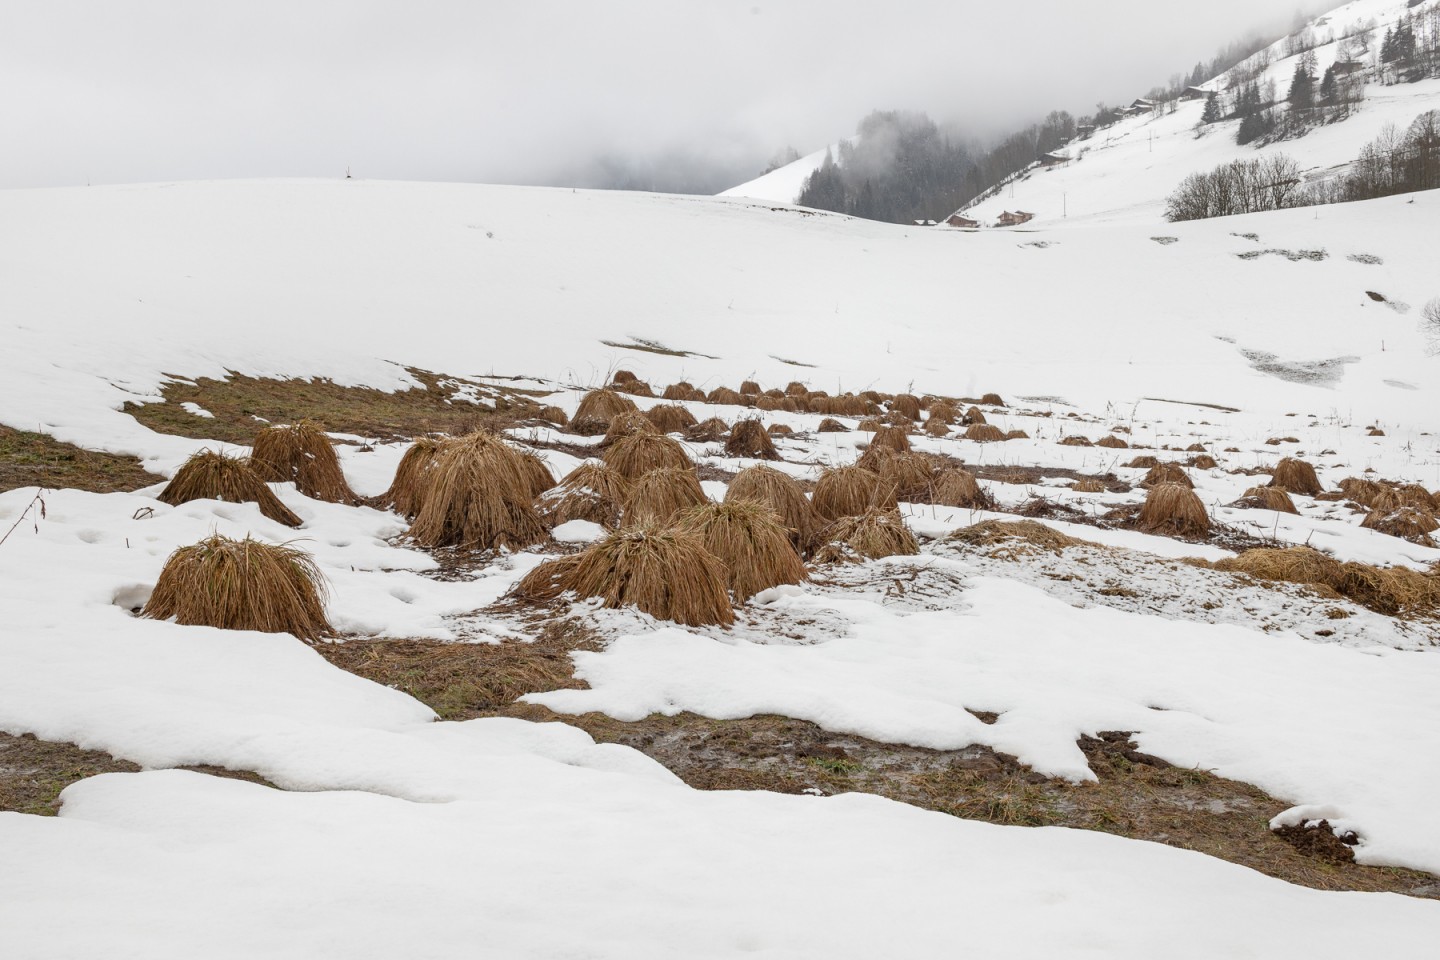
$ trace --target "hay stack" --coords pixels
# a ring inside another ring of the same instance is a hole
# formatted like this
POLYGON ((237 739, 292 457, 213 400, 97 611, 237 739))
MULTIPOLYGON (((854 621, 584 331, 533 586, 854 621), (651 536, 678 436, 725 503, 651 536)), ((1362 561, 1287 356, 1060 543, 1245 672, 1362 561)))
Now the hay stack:
POLYGON ((781 410, 785 408, 785 404, 781 398, 772 397, 768 395, 761 395, 756 397, 754 406, 757 410, 769 412, 781 410))
POLYGON ((987 423, 974 423, 968 426, 964 435, 964 439, 980 442, 1000 442, 1011 438, 998 427, 987 423))
POLYGON ((694 472, 694 464, 684 446, 679 442, 665 434, 638 432, 622 438, 605 450, 603 457, 605 463, 626 479, 633 481, 651 470, 670 468, 694 472))
POLYGON ((1362 563, 1348 562, 1342 565, 1340 582, 1337 588, 1342 595, 1370 609, 1388 616, 1433 615, 1440 607, 1440 578, 1425 575, 1406 567, 1379 568, 1362 563))
POLYGON ((1148 455, 1142 455, 1134 458, 1128 463, 1124 465, 1128 468, 1143 469, 1152 469, 1158 466, 1160 462, 1156 457, 1148 455))
POLYGON ((783 391, 785 395, 795 397, 807 397, 809 393, 808 388, 803 384, 797 381, 790 381, 783 391))
POLYGON ((821 420, 817 428, 817 432, 849 432, 849 428, 839 421, 828 417, 821 420))
POLYGON ((751 380, 745 380, 740 384, 739 393, 742 395, 757 396, 762 394, 762 390, 758 382, 751 380))
POLYGON ((619 527, 624 503, 630 491, 630 484, 624 477, 601 462, 587 461, 577 466, 555 487, 539 500, 537 506, 550 525, 555 526, 577 519, 596 523, 611 529, 619 527))
POLYGON ((983 412, 978 407, 971 405, 962 417, 962 424, 967 426, 979 424, 983 425, 988 422, 983 412))
POLYGON ((632 380, 626 382, 614 384, 612 389, 621 393, 648 398, 655 398, 655 393, 649 384, 638 380, 632 380))
POLYGON ((687 408, 678 404, 663 404, 651 408, 644 414, 661 433, 669 434, 674 433, 683 433, 692 427, 697 425, 697 419, 687 408))
POLYGON ((729 425, 720 418, 713 417, 702 421, 686 431, 686 439, 692 442, 716 442, 724 440, 729 432, 729 425))
POLYGON ((1071 489, 1077 492, 1084 493, 1099 493, 1106 492, 1107 488, 1105 484, 1098 479, 1091 477, 1085 477, 1080 479, 1071 485, 1071 489))
POLYGON ((1194 485, 1182 465, 1174 462, 1157 462, 1147 473, 1138 486, 1148 489, 1163 484, 1178 484, 1192 490, 1194 485))
POLYGON ((1290 514, 1299 514, 1288 493, 1283 488, 1264 486, 1248 488, 1240 500, 1233 504, 1238 507, 1254 509, 1265 509, 1290 514))
POLYGON ((520 465, 528 480, 532 497, 537 497, 546 492, 555 486, 555 478, 548 465, 540 455, 530 451, 517 451, 520 458, 520 465))
POLYGON ((616 416, 612 418, 599 445, 603 449, 626 437, 639 433, 657 434, 661 432, 652 420, 644 413, 637 411, 630 411, 616 416))
POLYGON ((715 404, 738 405, 745 405, 745 398, 739 393, 726 387, 717 387, 708 394, 706 399, 708 403, 715 404))
POLYGON ((778 516, 791 533, 792 541, 798 546, 809 543, 820 522, 811 504, 800 485, 794 478, 765 465, 757 465, 741 470, 729 484, 724 498, 726 503, 748 500, 761 503, 778 516))
POLYGON ((938 400, 931 404, 928 413, 928 421, 939 421, 945 424, 953 424, 960 416, 959 412, 955 406, 948 401, 938 400))
POLYGON ((409 533, 420 545, 433 548, 455 546, 477 549, 519 549, 545 540, 548 533, 533 504, 536 473, 520 452, 490 433, 479 432, 443 444, 427 474, 422 502, 409 533))
POLYGON ((726 456, 773 460, 781 459, 768 433, 758 419, 741 419, 734 424, 725 443, 726 456))
POLYGON ((884 510, 894 510, 897 506, 896 492, 893 486, 885 481, 875 472, 856 466, 827 469, 821 476, 812 495, 812 506, 819 517, 828 521, 834 521, 844 517, 857 516, 874 507, 884 510))
POLYGON ((1005 406, 1004 402, 1000 395, 992 392, 985 394, 981 397, 980 402, 990 406, 1005 406))
POLYGON ((1137 525, 1140 530, 1156 534, 1199 536, 1208 533, 1211 523, 1203 503, 1190 487, 1177 483, 1160 483, 1151 487, 1139 515, 1137 525))
POLYGON ((706 550, 724 564, 728 572, 727 584, 736 602, 742 604, 759 592, 781 584, 798 584, 807 578, 804 565, 790 538, 790 533, 779 517, 763 503, 745 499, 730 501, 723 503, 707 503, 688 510, 680 516, 675 528, 678 532, 694 535, 706 550))
POLYGON ((248 538, 239 541, 214 534, 199 543, 177 549, 168 558, 141 616, 223 629, 292 634, 302 640, 315 640, 334 633, 325 615, 326 582, 311 556, 290 546, 265 544, 248 538))
MULTIPOLYGON (((680 381, 667 386, 662 393, 662 399, 669 401, 691 401, 697 392, 693 385, 685 381, 680 381)), ((705 395, 701 394, 700 399, 704 399, 705 395)))
POLYGON ((637 382, 639 379, 635 373, 626 369, 619 369, 612 375, 612 384, 618 385, 628 383, 637 382))
POLYGON ((588 392, 582 399, 568 425, 569 432, 587 436, 596 436, 606 432, 613 418, 619 415, 637 410, 635 403, 627 397, 609 389, 599 389, 588 392))
POLYGON ((257 433, 250 458, 251 467, 261 479, 270 482, 294 482, 298 491, 312 498, 329 502, 353 505, 360 503, 362 499, 351 490, 345 478, 332 442, 318 422, 311 420, 303 420, 294 425, 264 427, 257 433))
POLYGON ((543 406, 536 415, 536 418, 558 426, 564 426, 568 421, 568 417, 563 408, 551 405, 549 406, 543 406))
POLYGON ((624 504, 622 528, 652 526, 662 526, 669 523, 684 510, 703 504, 707 499, 693 469, 671 468, 650 470, 631 482, 624 504))
POLYGON ((908 453, 911 449, 906 429, 902 427, 890 426, 883 426, 876 430, 871 440, 869 449, 887 449, 899 453, 908 453))
POLYGON ((1095 446, 1089 438, 1082 435, 1067 435, 1059 441, 1060 445, 1073 446, 1088 447, 1095 446))
POLYGON ((767 427, 767 433, 774 437, 792 436, 795 432, 793 428, 785 424, 775 423, 767 427))
POLYGON ((235 503, 256 502, 263 516, 287 526, 299 527, 303 520, 284 505, 254 471, 247 460, 208 450, 201 450, 187 459, 157 498, 164 503, 176 505, 200 499, 212 499, 235 503))
POLYGON ((899 414, 913 422, 921 419, 921 406, 918 398, 909 394, 898 394, 890 401, 889 408, 891 412, 899 414))
POLYGON ((884 422, 877 418, 871 417, 866 417, 858 421, 856 429, 860 431, 873 433, 885 426, 884 422))
POLYGON ((642 526, 612 534, 577 555, 543 563, 517 584, 516 594, 537 598, 555 597, 570 590, 581 599, 600 598, 605 608, 631 606, 656 618, 690 626, 729 625, 735 620, 726 589, 725 564, 708 552, 693 534, 642 526))
POLYGON ((992 498, 982 489, 973 474, 961 468, 949 468, 940 471, 935 477, 932 487, 932 503, 937 505, 975 509, 990 509, 993 505, 992 498))
POLYGON ((842 517, 824 528, 818 536, 815 558, 817 563, 838 562, 857 562, 863 559, 877 559, 890 556, 919 554, 918 545, 898 511, 871 508, 857 516, 842 517))
POLYGON ((855 464, 876 473, 888 484, 892 486, 898 499, 916 502, 924 502, 930 499, 936 471, 934 461, 923 455, 911 453, 896 453, 886 448, 871 447, 855 464))
POLYGON ((1428 535, 1440 528, 1440 524, 1433 513, 1426 509, 1407 505, 1403 505, 1388 512, 1374 510, 1369 513, 1360 526, 1428 547, 1434 547, 1436 542, 1428 535))
POLYGON ((422 502, 426 476, 443 445, 443 441, 429 438, 420 438, 415 441, 401 458, 391 485, 378 499, 381 506, 386 506, 407 519, 413 519, 418 512, 422 502))
POLYGON ((926 421, 923 428, 925 433, 932 438, 943 438, 949 435, 949 426, 942 420, 937 420, 932 418, 926 421))
POLYGON ((1440 506, 1425 487, 1415 484, 1404 484, 1395 488, 1396 496, 1402 504, 1419 508, 1433 512, 1440 506))
POLYGON ((1316 496, 1324 491, 1312 465, 1302 460, 1288 457, 1280 460, 1276 466, 1269 486, 1283 488, 1293 494, 1316 496))
POLYGON ((1004 435, 1004 440, 1025 439, 1030 439, 1028 433, 1023 430, 1016 429, 1008 431, 1004 435))
POLYGON ((1108 434, 1096 442, 1096 446, 1114 449, 1128 449, 1129 445, 1127 441, 1120 437, 1113 434, 1108 434))
POLYGON ((1208 470, 1217 468, 1218 464, 1216 460, 1207 454, 1201 454, 1192 458, 1188 461, 1188 465, 1194 468, 1208 470))
POLYGON ((1246 550, 1237 556, 1224 558, 1215 562, 1213 568, 1220 571, 1245 574, 1260 579, 1307 585, 1316 585, 1338 589, 1343 578, 1342 564, 1324 553, 1304 545, 1285 548, 1263 548, 1246 550))
POLYGON ((946 543, 956 543, 975 548, 989 548, 1004 544, 1007 549, 1000 555, 1000 559, 1015 559, 1019 556, 1033 553, 1035 548, 1057 553, 1069 547, 1080 545, 1084 542, 1034 520, 1025 519, 1016 521, 989 520, 956 530, 945 537, 946 543))

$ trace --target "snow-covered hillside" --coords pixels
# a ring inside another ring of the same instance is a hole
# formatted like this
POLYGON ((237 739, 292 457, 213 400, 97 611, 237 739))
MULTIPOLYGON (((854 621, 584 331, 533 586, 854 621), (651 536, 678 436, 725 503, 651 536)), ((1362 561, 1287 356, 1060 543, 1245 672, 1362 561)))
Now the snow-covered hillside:
MULTIPOLYGON (((1259 147, 1235 143, 1239 120, 1222 121, 1197 129, 1204 106, 1203 100, 1180 101, 1175 112, 1141 112, 1072 142, 1062 151, 1071 161, 1058 166, 1034 168, 965 210, 966 216, 993 225, 1002 212, 1021 210, 1035 214, 1031 226, 1054 226, 1100 222, 1163 222, 1165 199, 1186 176, 1237 159, 1282 153, 1294 158, 1306 178, 1322 177, 1355 160, 1363 147, 1391 123, 1403 131, 1420 113, 1440 108, 1440 79, 1397 85, 1381 85, 1371 76, 1357 109, 1343 121, 1314 128, 1304 136, 1259 147)), ((1410 9, 1404 0, 1357 0, 1310 22, 1306 29, 1318 40, 1332 38, 1312 49, 1318 75, 1340 58, 1342 49, 1366 51, 1359 61, 1372 67, 1385 30, 1410 9), (1373 21, 1373 30, 1356 32, 1373 21)), ((1274 83, 1278 98, 1284 99, 1301 54, 1286 57, 1287 41, 1282 39, 1261 53, 1271 61, 1257 81, 1274 83)), ((1204 84, 1206 90, 1223 90, 1223 77, 1204 84)), ((1328 217, 1332 211, 1322 209, 1317 216, 1328 217)))
POLYGON ((814 171, 820 168, 826 155, 834 156, 841 144, 837 143, 804 156, 752 180, 721 192, 718 196, 750 199, 788 204, 795 203, 803 190, 806 181, 814 171))

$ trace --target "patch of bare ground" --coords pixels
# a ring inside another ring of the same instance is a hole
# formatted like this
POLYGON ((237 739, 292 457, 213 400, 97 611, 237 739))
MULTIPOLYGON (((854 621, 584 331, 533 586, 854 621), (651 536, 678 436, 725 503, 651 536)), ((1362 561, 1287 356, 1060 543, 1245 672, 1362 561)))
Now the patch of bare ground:
POLYGON ((15 430, 0 424, 0 492, 32 486, 54 489, 70 488, 100 493, 135 490, 162 481, 163 477, 147 472, 136 458, 126 456, 88 451, 41 433, 15 430))
POLYGON ((255 378, 233 373, 223 379, 174 379, 162 387, 163 403, 127 403, 123 409, 155 432, 248 445, 263 423, 292 423, 308 418, 320 421, 327 430, 382 440, 406 439, 433 433, 462 434, 483 426, 497 431, 529 421, 539 410, 534 391, 473 381, 412 368, 406 371, 424 386, 392 392, 362 387, 342 386, 325 379, 283 379, 255 378), (198 417, 180 406, 188 401, 213 414, 213 418, 198 417), (466 397, 480 397, 493 406, 470 402, 466 397))
POLYGON ((1023 466, 1009 466, 990 464, 976 464, 963 467, 980 480, 1013 484, 1041 484, 1045 479, 1062 478, 1074 481, 1093 480, 1103 484, 1107 493, 1124 493, 1132 491, 1132 486, 1112 473, 1097 474, 1080 472, 1063 468, 1023 466))
MULTIPOLYGON (((129 761, 118 759, 102 751, 87 750, 70 743, 42 740, 28 734, 17 736, 0 732, 0 810, 47 816, 56 814, 60 808, 59 793, 75 781, 106 773, 141 771, 141 767, 129 761)), ((245 771, 234 771, 209 765, 194 765, 180 768, 217 776, 246 780, 268 786, 274 786, 259 775, 245 771)))
POLYGON ((364 640, 318 645, 315 649, 337 666, 415 696, 448 720, 505 715, 539 722, 558 721, 582 728, 598 741, 627 745, 658 760, 693 788, 712 790, 758 789, 792 794, 866 792, 961 817, 996 823, 1090 829, 1200 851, 1294 883, 1321 889, 1387 891, 1440 898, 1440 881, 1421 872, 1364 866, 1330 855, 1319 855, 1268 829, 1269 819, 1289 806, 1253 787, 1198 770, 1178 768, 1139 752, 1127 733, 1107 732, 1079 741, 1100 781, 1081 785, 1048 778, 985 746, 943 752, 830 733, 812 723, 776 716, 721 721, 688 713, 624 722, 596 713, 562 717, 538 705, 515 702, 525 693, 586 686, 573 675, 571 651, 598 649, 603 643, 583 619, 552 612, 529 614, 534 641, 472 644, 414 640, 364 640))

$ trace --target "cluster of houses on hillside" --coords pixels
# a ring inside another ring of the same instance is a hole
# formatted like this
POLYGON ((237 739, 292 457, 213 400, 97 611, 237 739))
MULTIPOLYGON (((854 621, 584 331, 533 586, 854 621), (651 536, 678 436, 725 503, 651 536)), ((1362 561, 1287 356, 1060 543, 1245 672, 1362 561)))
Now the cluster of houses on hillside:
MULTIPOLYGON (((1016 226, 1030 221, 1035 217, 1033 213, 1022 211, 1004 211, 998 218, 994 226, 1001 227, 1016 226)), ((949 216, 945 222, 947 226, 966 228, 978 228, 982 226, 981 221, 965 216, 960 211, 949 216)), ((933 225, 935 221, 915 221, 917 225, 933 225)))

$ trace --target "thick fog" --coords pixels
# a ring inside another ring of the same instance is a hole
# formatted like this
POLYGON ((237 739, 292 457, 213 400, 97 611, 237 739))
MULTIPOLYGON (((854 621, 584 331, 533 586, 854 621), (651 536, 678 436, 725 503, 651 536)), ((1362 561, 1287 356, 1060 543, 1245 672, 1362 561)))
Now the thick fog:
POLYGON ((1085 113, 1099 100, 1128 101, 1249 32, 1289 26, 1297 0, 1208 0, 1199 4, 1163 4, 1148 0, 989 2, 814 0, 729 2, 725 0, 481 0, 472 3, 437 0, 255 0, 225 4, 170 0, 3 0, 0 36, 0 187, 268 176, 356 177, 664 188, 708 193, 753 176, 784 146, 807 152, 852 132, 860 118, 875 107, 919 110, 981 136, 1028 123, 1054 108, 1085 113))

